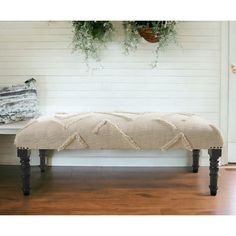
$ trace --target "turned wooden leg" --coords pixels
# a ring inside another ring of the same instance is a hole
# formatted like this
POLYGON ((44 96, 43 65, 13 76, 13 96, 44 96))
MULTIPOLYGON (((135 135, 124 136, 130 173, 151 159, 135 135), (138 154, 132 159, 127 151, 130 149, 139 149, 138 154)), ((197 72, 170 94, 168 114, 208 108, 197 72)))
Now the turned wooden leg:
POLYGON ((208 149, 208 153, 210 157, 210 168, 209 166, 210 174, 210 183, 209 187, 210 189, 210 193, 212 196, 216 196, 218 187, 217 184, 218 179, 219 163, 219 158, 221 157, 222 151, 221 149, 208 149))
POLYGON ((46 167, 45 163, 46 151, 45 149, 39 149, 40 164, 40 166, 41 172, 45 172, 45 165, 46 167))
POLYGON ((197 173, 199 168, 199 164, 200 150, 198 149, 193 149, 192 154, 193 160, 192 169, 193 173, 197 173))
POLYGON ((30 155, 31 151, 28 149, 21 148, 17 148, 17 155, 20 159, 21 167, 21 171, 22 185, 22 189, 23 193, 25 196, 30 194, 30 155))

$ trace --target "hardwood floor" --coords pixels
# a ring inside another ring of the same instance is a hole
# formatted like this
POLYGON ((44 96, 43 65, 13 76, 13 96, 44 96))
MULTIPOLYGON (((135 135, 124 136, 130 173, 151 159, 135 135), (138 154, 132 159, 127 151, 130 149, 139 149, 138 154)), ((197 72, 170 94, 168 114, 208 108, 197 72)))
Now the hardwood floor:
POLYGON ((236 214, 236 169, 220 169, 219 187, 219 191, 216 197, 209 196, 209 173, 207 167, 201 167, 198 174, 191 173, 191 168, 184 168, 180 167, 172 168, 126 168, 94 167, 59 167, 47 168, 46 172, 41 174, 38 167, 32 167, 31 184, 32 189, 30 197, 24 197, 21 192, 20 188, 21 184, 20 179, 19 167, 15 166, 0 166, 0 214, 63 214, 102 214, 112 215, 119 214, 140 214, 151 215, 155 214, 159 215, 180 214, 236 214))

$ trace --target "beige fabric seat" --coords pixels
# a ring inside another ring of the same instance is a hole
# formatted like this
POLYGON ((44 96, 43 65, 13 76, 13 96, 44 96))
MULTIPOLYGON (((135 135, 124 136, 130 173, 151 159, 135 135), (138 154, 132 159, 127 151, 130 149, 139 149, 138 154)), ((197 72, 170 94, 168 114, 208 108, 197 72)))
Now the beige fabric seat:
POLYGON ((104 112, 91 112, 87 113, 67 114, 58 114, 49 117, 45 116, 32 120, 21 130, 17 134, 15 138, 15 145, 20 148, 39 149, 55 149, 59 150, 66 149, 134 149, 138 150, 151 149, 159 149, 164 150, 172 148, 178 148, 190 150, 197 149, 221 148, 223 144, 223 139, 220 131, 213 125, 204 119, 194 114, 180 113, 161 113, 153 112, 139 113, 117 112, 108 113, 104 112))

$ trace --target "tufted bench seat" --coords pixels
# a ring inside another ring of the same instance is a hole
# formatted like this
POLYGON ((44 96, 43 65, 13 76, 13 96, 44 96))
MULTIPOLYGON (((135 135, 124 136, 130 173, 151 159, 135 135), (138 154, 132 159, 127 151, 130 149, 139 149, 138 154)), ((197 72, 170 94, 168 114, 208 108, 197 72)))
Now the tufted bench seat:
POLYGON ((104 149, 126 149, 145 150, 156 149, 160 150, 177 149, 185 149, 193 152, 193 172, 198 172, 200 149, 207 149, 210 156, 210 189, 211 195, 216 195, 217 191, 218 160, 221 155, 221 148, 223 144, 223 139, 221 133, 216 127, 197 115, 186 113, 169 113, 147 112, 142 113, 122 112, 90 112, 86 113, 80 113, 72 114, 60 113, 50 117, 44 116, 37 119, 33 119, 23 128, 16 133, 15 142, 18 156, 21 160, 21 164, 23 185, 23 193, 27 196, 30 192, 29 180, 30 170, 29 158, 31 149, 39 149, 41 161, 41 170, 44 171, 44 166, 46 150, 55 149, 59 151, 65 149, 91 149, 95 150, 104 149))

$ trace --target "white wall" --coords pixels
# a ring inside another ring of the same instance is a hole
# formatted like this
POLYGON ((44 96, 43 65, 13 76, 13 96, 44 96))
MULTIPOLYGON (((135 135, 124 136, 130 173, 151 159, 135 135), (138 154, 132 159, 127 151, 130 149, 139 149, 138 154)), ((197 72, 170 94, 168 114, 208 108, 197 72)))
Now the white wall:
MULTIPOLYGON (((230 68, 229 77, 229 115, 228 113, 229 119, 229 126, 230 128, 228 132, 228 158, 230 163, 236 163, 236 125, 235 121, 236 113, 236 109, 235 105, 236 97, 235 90, 236 92, 236 73, 233 73, 231 69, 230 68)), ((232 66, 230 65, 236 66, 236 21, 231 21, 229 25, 229 65, 232 66)))
MULTIPOLYGON (((103 69, 99 68, 99 64, 92 63, 89 70, 83 61, 83 57, 76 52, 72 54, 72 30, 70 22, 0 22, 0 85, 6 85, 14 83, 20 83, 34 76, 38 83, 40 109, 43 114, 56 112, 85 111, 168 111, 192 112, 203 116, 219 126, 220 116, 220 78, 221 72, 220 68, 221 50, 221 22, 180 22, 178 26, 178 37, 179 45, 172 45, 160 54, 158 68, 151 69, 150 64, 154 59, 153 49, 155 45, 143 41, 138 51, 125 56, 121 46, 121 42, 124 36, 120 22, 115 22, 117 32, 112 43, 101 54, 103 69)), ((192 163, 186 151, 179 151, 163 153, 156 151, 149 152, 99 151, 64 151, 60 153, 55 153, 48 163, 58 165, 188 165, 192 163)), ((12 143, 14 136, 1 136, 0 141, 0 163, 9 164, 18 163, 12 143)), ((208 164, 205 153, 202 159, 202 165, 208 164)), ((39 159, 33 158, 33 164, 37 163, 39 159)), ((32 156, 38 156, 34 152, 32 156)))

